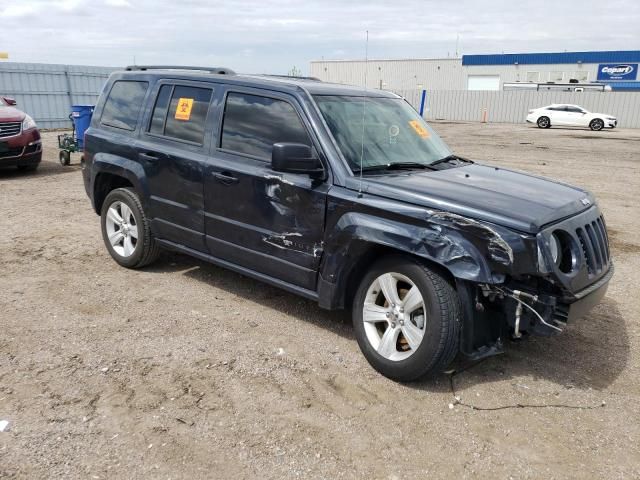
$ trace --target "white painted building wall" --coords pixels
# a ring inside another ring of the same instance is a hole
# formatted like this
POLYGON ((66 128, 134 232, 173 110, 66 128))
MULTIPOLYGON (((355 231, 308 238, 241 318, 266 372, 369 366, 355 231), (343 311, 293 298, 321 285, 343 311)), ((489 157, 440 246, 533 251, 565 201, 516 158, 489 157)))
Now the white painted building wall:
MULTIPOLYGON (((367 65, 363 60, 333 60, 311 61, 310 75, 328 82, 364 86, 365 66, 367 77, 367 88, 380 88, 393 91, 419 89, 436 90, 469 90, 471 76, 471 85, 477 85, 483 81, 475 81, 475 77, 499 77, 499 90, 505 82, 524 82, 543 83, 551 81, 558 83, 567 83, 574 78, 584 82, 596 81, 598 64, 556 64, 534 65, 499 65, 463 66, 460 58, 446 58, 442 59, 420 59, 370 60, 367 65)), ((494 83, 488 80, 485 85, 489 86, 494 83)))

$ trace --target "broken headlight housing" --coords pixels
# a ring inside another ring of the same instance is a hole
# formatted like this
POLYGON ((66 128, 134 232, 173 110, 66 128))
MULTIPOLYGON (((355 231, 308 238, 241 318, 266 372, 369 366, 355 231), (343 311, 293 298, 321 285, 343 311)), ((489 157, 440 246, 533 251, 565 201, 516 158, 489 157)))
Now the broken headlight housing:
POLYGON ((579 256, 575 242, 572 236, 562 230, 559 229, 554 231, 543 240, 542 245, 538 243, 538 260, 539 270, 544 273, 549 273, 549 269, 545 260, 545 255, 543 251, 547 251, 547 256, 553 263, 556 268, 565 274, 569 274, 578 269, 578 262, 579 256))

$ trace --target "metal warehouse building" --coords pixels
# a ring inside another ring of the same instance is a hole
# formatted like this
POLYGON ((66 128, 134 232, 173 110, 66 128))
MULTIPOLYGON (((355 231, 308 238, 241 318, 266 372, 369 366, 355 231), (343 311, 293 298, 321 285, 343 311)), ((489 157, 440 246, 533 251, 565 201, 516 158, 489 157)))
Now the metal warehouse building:
POLYGON ((609 84, 614 91, 640 91, 640 82, 638 78, 638 66, 640 62, 640 51, 592 51, 587 52, 537 53, 473 55, 464 55, 460 58, 376 60, 324 60, 311 62, 310 75, 325 81, 348 84, 364 85, 366 65, 367 87, 397 91, 426 89, 431 91, 446 90, 501 90, 504 83, 518 82, 525 83, 567 83, 571 82, 588 83, 595 82, 609 84))

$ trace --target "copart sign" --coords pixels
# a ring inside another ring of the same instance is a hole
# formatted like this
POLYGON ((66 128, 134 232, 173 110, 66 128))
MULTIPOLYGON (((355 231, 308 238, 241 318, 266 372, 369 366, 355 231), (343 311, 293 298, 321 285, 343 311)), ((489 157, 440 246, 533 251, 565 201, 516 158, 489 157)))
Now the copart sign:
POLYGON ((637 76, 638 64, 600 64, 599 66, 597 79, 600 80, 630 80, 628 81, 636 80, 637 76))

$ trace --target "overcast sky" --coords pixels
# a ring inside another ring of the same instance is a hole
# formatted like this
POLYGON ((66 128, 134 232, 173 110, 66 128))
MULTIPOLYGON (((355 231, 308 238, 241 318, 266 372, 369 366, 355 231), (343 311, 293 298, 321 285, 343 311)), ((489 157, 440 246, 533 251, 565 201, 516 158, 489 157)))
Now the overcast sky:
POLYGON ((9 61, 121 66, 133 63, 134 56, 138 64, 222 65, 242 72, 285 73, 294 66, 307 73, 310 60, 364 58, 365 30, 369 30, 369 58, 446 57, 455 53, 457 34, 460 54, 485 53, 511 53, 545 51, 626 50, 640 49, 640 0, 565 0, 520 2, 507 0, 427 1, 423 0, 367 1, 330 0, 299 2, 282 0, 258 1, 254 0, 218 1, 194 0, 0 0, 0 52, 9 52, 9 61))

